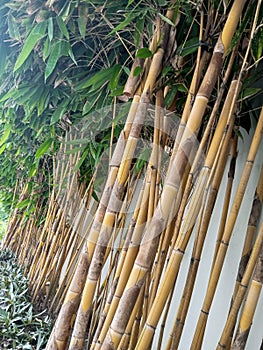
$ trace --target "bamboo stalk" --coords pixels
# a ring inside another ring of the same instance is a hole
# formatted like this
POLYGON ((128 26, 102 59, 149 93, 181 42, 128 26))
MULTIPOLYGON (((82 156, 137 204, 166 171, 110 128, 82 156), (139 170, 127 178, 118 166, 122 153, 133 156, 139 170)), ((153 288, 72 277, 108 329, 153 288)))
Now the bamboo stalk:
POLYGON ((262 267, 263 263, 263 250, 261 246, 261 251, 257 261, 251 284, 249 287, 248 293, 244 307, 241 316, 239 324, 233 345, 231 346, 231 350, 236 350, 245 348, 249 333, 253 320, 254 315, 260 295, 262 287, 263 279, 262 273, 263 269, 262 267))
POLYGON ((202 341, 209 312, 216 289, 217 284, 222 268, 228 246, 238 214, 252 169, 257 151, 261 140, 263 128, 263 107, 260 116, 250 148, 246 163, 244 167, 235 197, 231 208, 222 239, 214 265, 211 274, 205 298, 201 311, 192 344, 191 349, 197 349, 201 348, 202 341))
MULTIPOLYGON (((248 262, 250 257, 253 246, 253 242, 255 237, 256 230, 260 216, 262 208, 263 196, 263 164, 261 170, 259 177, 257 187, 255 192, 251 210, 248 222, 247 231, 245 237, 245 241, 244 241, 242 253, 237 274, 235 288, 233 293, 231 305, 236 296, 237 291, 242 279, 248 262)), ((227 347, 229 350, 232 340, 234 330, 233 328, 230 337, 228 341, 227 347)))
MULTIPOLYGON (((225 326, 218 344, 217 349, 224 349, 234 326, 238 312, 239 310, 246 292, 256 264, 258 260, 258 268, 256 271, 255 279, 250 289, 251 293, 248 300, 248 304, 246 306, 246 312, 251 312, 247 319, 247 315, 243 313, 243 317, 241 320, 242 330, 246 330, 250 327, 252 320, 252 315, 255 309, 257 300, 262 286, 262 262, 263 254, 261 253, 262 249, 263 237, 263 221, 254 245, 243 277, 239 286, 236 296, 234 300, 227 320, 225 326)), ((242 338, 236 341, 240 346, 240 340, 245 340, 246 336, 242 338)))
MULTIPOLYGON (((234 118, 228 122, 225 131, 226 135, 224 139, 224 143, 222 149, 217 153, 221 153, 219 159, 216 165, 217 170, 213 179, 210 192, 207 199, 207 194, 204 195, 203 202, 205 204, 205 208, 200 213, 198 227, 188 273, 182 297, 177 312, 174 323, 173 328, 168 341, 166 345, 166 349, 175 349, 178 347, 183 329, 184 324, 187 314, 198 269, 204 242, 210 220, 223 174, 222 169, 224 169, 226 164, 228 151, 234 123, 234 118)), ((229 96, 230 101, 233 97, 234 92, 233 88, 235 84, 232 84, 232 94, 229 90, 229 96)), ((208 186, 206 190, 208 192, 208 186)))
POLYGON ((141 128, 145 118, 147 109, 156 79, 160 71, 164 54, 164 48, 168 38, 170 26, 166 23, 164 27, 165 29, 160 47, 156 52, 153 57, 140 102, 125 148, 116 181, 113 186, 112 194, 109 200, 109 204, 104 217, 99 235, 98 242, 95 248, 82 296, 82 300, 78 312, 72 335, 69 349, 81 349, 84 339, 85 329, 90 316, 91 307, 94 294, 98 279, 100 274, 112 229, 116 219, 116 213, 118 213, 120 209, 119 204, 120 206, 125 189, 125 184, 127 180, 132 159, 135 151, 141 128))

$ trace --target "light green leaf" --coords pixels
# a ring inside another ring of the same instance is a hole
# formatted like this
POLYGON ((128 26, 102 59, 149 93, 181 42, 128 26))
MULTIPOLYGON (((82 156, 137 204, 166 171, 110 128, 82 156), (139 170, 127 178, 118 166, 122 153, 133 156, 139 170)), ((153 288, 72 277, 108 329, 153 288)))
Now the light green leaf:
POLYGON ((21 209, 23 209, 28 206, 28 205, 31 201, 30 198, 28 198, 20 202, 16 205, 16 208, 21 209))
POLYGON ((172 26, 174 26, 174 23, 169 19, 165 16, 160 13, 158 13, 158 14, 162 20, 172 26))
POLYGON ((57 16, 56 19, 58 25, 61 32, 66 38, 68 41, 69 39, 69 33, 67 28, 61 16, 57 16))
POLYGON ((54 29, 53 21, 53 19, 51 16, 48 20, 48 36, 50 43, 53 39, 54 29))
POLYGON ((7 140, 10 134, 11 130, 11 126, 9 124, 5 129, 5 130, 0 140, 0 146, 2 146, 7 140))
POLYGON ((43 143, 42 143, 36 152, 35 157, 37 159, 39 158, 47 152, 50 148, 53 142, 53 140, 54 139, 50 138, 47 140, 43 143))
POLYGON ((3 144, 0 148, 0 155, 4 152, 7 145, 8 144, 3 144))
POLYGON ((5 71, 6 67, 6 65, 7 49, 5 44, 4 43, 0 43, 0 50, 1 54, 0 65, 0 79, 5 71))
POLYGON ((21 67, 28 57, 34 48, 35 46, 39 41, 41 39, 46 35, 47 21, 42 21, 44 22, 37 23, 32 30, 28 36, 26 40, 15 64, 14 71, 15 71, 21 67))
POLYGON ((137 15, 133 13, 126 17, 124 21, 118 24, 110 33, 111 34, 113 34, 121 30, 129 25, 134 19, 135 17, 136 19, 137 15))
POLYGON ((90 91, 98 90, 102 85, 111 79, 114 74, 115 76, 116 71, 119 70, 120 70, 120 65, 115 65, 109 68, 106 68, 93 75, 93 76, 86 81, 82 82, 79 86, 76 86, 77 91, 78 90, 88 88, 88 87, 92 87, 90 91))

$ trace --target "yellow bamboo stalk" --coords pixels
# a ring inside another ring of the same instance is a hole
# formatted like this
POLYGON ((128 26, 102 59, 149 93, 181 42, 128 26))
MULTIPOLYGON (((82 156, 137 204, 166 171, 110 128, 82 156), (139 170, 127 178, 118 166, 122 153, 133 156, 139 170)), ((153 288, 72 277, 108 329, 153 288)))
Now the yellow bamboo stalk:
MULTIPOLYGON (((217 140, 215 136, 211 145, 207 156, 205 165, 204 166, 194 193, 189 204, 189 213, 184 221, 180 231, 180 233, 176 242, 175 247, 170 258, 168 266, 154 303, 153 303, 151 311, 148 318, 147 323, 138 345, 138 349, 148 346, 149 342, 153 335, 153 331, 156 326, 169 293, 170 289, 176 278, 182 258, 198 213, 200 208, 200 200, 205 188, 208 184, 207 183, 212 165, 216 154, 217 154, 219 145, 221 141, 220 136, 217 140)), ((218 126, 218 135, 223 135, 225 125, 228 118, 228 113, 233 116, 234 108, 232 101, 229 98, 224 107, 222 114, 224 116, 218 126)), ((236 96, 239 89, 237 82, 235 82, 232 87, 232 91, 236 96)), ((191 115, 190 115, 188 123, 191 119, 191 115)))
MULTIPOLYGON (((167 343, 166 345, 166 349, 175 349, 178 347, 183 329, 189 306, 200 261, 204 242, 210 220, 223 174, 222 168, 223 170, 226 164, 230 141, 234 123, 234 118, 231 119, 227 125, 225 131, 226 137, 225 135, 223 147, 219 151, 220 154, 218 162, 215 164, 216 168, 216 172, 214 176, 208 198, 206 199, 207 195, 204 193, 203 203, 205 204, 205 208, 201 210, 201 214, 199 217, 198 227, 193 250, 192 256, 186 281, 183 293, 174 322, 173 328, 167 343)), ((234 92, 232 89, 231 99, 232 99, 234 92)), ((207 187, 206 191, 208 191, 207 187)))
MULTIPOLYGON (((162 232, 163 228, 163 224, 167 223, 168 213, 175 206, 175 212, 177 211, 180 201, 180 179, 182 177, 187 160, 185 153, 186 149, 189 151, 192 144, 189 140, 196 133, 200 126, 203 115, 209 98, 217 78, 222 62, 222 58, 225 51, 220 39, 219 39, 214 51, 214 53, 203 82, 198 93, 191 113, 188 120, 188 127, 183 136, 181 143, 184 144, 185 149, 180 151, 168 173, 168 178, 164 187, 160 201, 152 221, 145 235, 147 243, 142 244, 123 296, 119 304, 119 309, 123 309, 121 318, 117 309, 118 317, 114 318, 107 336, 103 344, 102 348, 106 348, 109 344, 113 344, 113 348, 117 347, 120 340, 120 335, 125 329, 125 323, 128 322, 127 301, 129 300, 131 307, 135 304, 140 289, 144 282, 145 276, 152 262, 158 243, 158 234, 162 232), (175 197, 178 203, 173 205, 175 197), (123 312, 126 307, 124 318, 123 312)), ((160 316, 163 304, 157 305, 154 303, 152 309, 156 306, 159 310, 154 314, 150 313, 149 317, 151 326, 146 325, 143 334, 139 341, 140 347, 144 348, 148 347, 152 339, 154 326, 152 327, 160 316)))
POLYGON ((216 289, 217 284, 221 271, 225 256, 237 217, 243 198, 251 172, 256 154, 261 140, 263 128, 263 107, 260 116, 250 148, 246 163, 244 167, 235 197, 231 208, 217 256, 211 274, 205 298, 199 318, 192 344, 192 349, 200 349, 202 343, 206 324, 209 312, 216 289))
POLYGON ((92 258, 98 235, 106 210, 107 205, 113 185, 117 176, 119 165, 125 144, 127 138, 130 132, 131 127, 138 107, 139 95, 135 95, 131 108, 126 121, 124 129, 119 138, 113 158, 111 162, 111 166, 110 171, 100 203, 95 215, 91 229, 89 231, 89 236, 85 250, 81 254, 78 265, 64 301, 52 333, 49 340, 46 350, 60 350, 65 349, 68 341, 70 330, 72 326, 71 321, 79 305, 80 295, 82 293, 88 270, 89 265, 92 258), (79 279, 79 285, 76 285, 79 279), (67 325, 64 324, 66 321, 67 325))
POLYGON ((103 314, 103 326, 100 332, 99 338, 95 337, 93 344, 94 348, 99 348, 104 339, 110 323, 128 279, 129 274, 137 254, 144 226, 147 218, 150 214, 148 207, 149 200, 152 184, 152 169, 158 169, 158 146, 159 122, 160 116, 159 116, 161 104, 161 92, 159 92, 157 100, 154 136, 154 143, 147 170, 145 183, 145 187, 142 194, 142 199, 137 202, 137 207, 135 211, 135 217, 132 219, 135 226, 131 226, 128 234, 129 240, 129 244, 128 253, 126 246, 121 257, 121 263, 118 267, 118 274, 115 276, 116 286, 113 296, 110 297, 110 305, 107 306, 107 310, 103 314))
POLYGON ((82 299, 76 319, 69 349, 77 349, 82 347, 86 325, 89 319, 91 306, 95 290, 102 266, 112 229, 116 219, 116 214, 120 210, 119 206, 125 190, 125 184, 128 178, 130 167, 137 143, 140 131, 146 115, 147 107, 149 103, 150 94, 152 93, 155 82, 160 70, 164 53, 162 46, 165 46, 164 40, 167 40, 168 31, 169 27, 165 27, 168 28, 164 34, 161 47, 156 52, 153 57, 140 102, 125 148, 116 181, 113 187, 112 194, 109 200, 109 205, 104 217, 101 228, 98 243, 95 248, 89 271, 82 295, 82 299))
MULTIPOLYGON (((238 289, 236 296, 234 300, 224 328, 221 337, 217 346, 217 350, 221 349, 225 349, 228 340, 236 321, 236 318, 246 292, 256 264, 258 259, 259 262, 258 267, 260 270, 262 267, 262 260, 263 254, 260 254, 262 250, 263 236, 263 221, 262 223, 259 232, 252 250, 252 252, 246 268, 245 272, 238 289), (259 255, 261 258, 259 259, 259 255)), ((254 282, 250 290, 251 292, 246 309, 247 315, 243 313, 243 317, 241 320, 242 329, 246 330, 250 327, 253 315, 262 285, 258 280, 262 275, 262 271, 258 270, 256 271, 260 274, 256 276, 254 282), (256 299, 251 299, 252 295, 256 299), (252 313, 249 315, 250 311, 252 313)))
POLYGON ((263 250, 261 246, 261 251, 257 261, 251 284, 249 287, 248 293, 244 307, 241 315, 239 324, 233 345, 231 346, 231 350, 236 350, 245 348, 249 333, 253 320, 254 315, 260 295, 262 287, 263 279, 262 273, 263 269, 262 264, 263 266, 263 250))
MULTIPOLYGON (((259 177, 257 187, 255 192, 251 210, 248 222, 246 234, 238 270, 235 287, 232 298, 232 303, 235 298, 237 291, 243 277, 248 261, 250 257, 253 246, 253 242, 255 237, 256 230, 260 216, 262 208, 263 196, 263 164, 261 170, 259 177)), ((229 339, 226 348, 230 349, 231 344, 234 330, 233 328, 229 339)))

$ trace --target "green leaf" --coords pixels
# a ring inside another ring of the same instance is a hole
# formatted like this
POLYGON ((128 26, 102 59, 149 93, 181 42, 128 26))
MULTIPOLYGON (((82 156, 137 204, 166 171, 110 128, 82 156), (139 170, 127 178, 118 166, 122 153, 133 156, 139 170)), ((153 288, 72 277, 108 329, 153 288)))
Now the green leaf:
POLYGON ((0 65, 0 78, 1 78, 6 69, 6 64, 7 52, 7 48, 5 44, 4 43, 0 43, 0 50, 1 54, 0 65))
POLYGON ((67 28, 61 16, 57 16, 56 19, 58 26, 61 32, 66 38, 68 41, 69 39, 69 33, 67 28))
POLYGON ((52 125, 58 122, 61 118, 67 109, 68 102, 64 102, 60 104, 56 109, 52 116, 51 120, 50 125, 52 125))
POLYGON ((46 35, 47 21, 42 21, 44 22, 37 23, 33 28, 26 40, 15 64, 14 71, 14 72, 21 67, 28 57, 34 48, 35 46, 39 41, 41 39, 46 35))
POLYGON ((109 68, 106 68, 93 75, 92 77, 87 80, 82 82, 78 85, 76 86, 76 90, 79 90, 84 89, 90 87, 92 87, 91 91, 98 89, 105 83, 110 80, 113 74, 115 74, 116 70, 118 70, 120 69, 120 65, 115 65, 109 68))
POLYGON ((137 51, 136 56, 136 58, 141 58, 146 59, 144 58, 152 57, 153 53, 147 48, 141 48, 137 51))
POLYGON ((174 26, 174 23, 169 19, 165 16, 160 13, 158 13, 159 17, 165 22, 172 26, 174 26))
POLYGON ((261 89, 263 88, 259 88, 249 87, 247 88, 242 91, 241 99, 243 102, 243 100, 251 98, 253 96, 263 90, 261 89))
POLYGON ((50 43, 53 39, 54 31, 53 19, 51 16, 48 20, 48 36, 50 43))
POLYGON ((188 90, 184 84, 180 83, 178 83, 177 85, 176 83, 177 90, 181 92, 186 93, 188 92, 188 90))
POLYGON ((8 26, 9 36, 14 39, 19 40, 20 40, 20 34, 16 20, 9 12, 8 19, 8 26))
POLYGON ((135 18, 137 17, 137 14, 133 13, 132 14, 128 14, 130 15, 126 17, 124 21, 118 24, 110 33, 110 35, 115 33, 123 29, 129 25, 134 19, 135 18))
POLYGON ((143 67, 139 66, 135 67, 133 74, 133 76, 137 76, 143 72, 143 67))
POLYGON ((74 171, 80 170, 79 169, 83 163, 87 156, 89 152, 89 151, 88 147, 83 153, 80 159, 74 169, 74 171))
POLYGON ((56 44, 52 47, 50 55, 48 59, 45 71, 45 82, 50 75, 51 75, 55 68, 58 61, 61 56, 61 51, 62 43, 64 42, 58 41, 60 42, 56 42, 56 44))
POLYGON ((184 44, 186 45, 180 45, 177 49, 178 54, 183 57, 184 57, 193 53, 197 51, 198 49, 199 43, 199 39, 200 38, 196 37, 189 40, 184 44))
POLYGON ((9 124, 5 129, 5 130, 0 140, 0 146, 2 146, 7 140, 10 134, 11 130, 11 126, 9 124))
POLYGON ((47 140, 43 143, 42 143, 36 152, 35 157, 37 159, 39 158, 49 150, 53 142, 53 140, 54 139, 50 138, 47 140))
POLYGON ((23 209, 28 206, 28 205, 31 201, 31 199, 29 198, 26 199, 18 203, 16 206, 17 209, 23 209))
POLYGON ((83 17, 79 17, 77 21, 78 25, 78 27, 80 34, 83 39, 85 39, 86 33, 86 26, 87 22, 85 18, 83 17))
POLYGON ((0 148, 0 155, 5 151, 7 144, 3 144, 0 148))

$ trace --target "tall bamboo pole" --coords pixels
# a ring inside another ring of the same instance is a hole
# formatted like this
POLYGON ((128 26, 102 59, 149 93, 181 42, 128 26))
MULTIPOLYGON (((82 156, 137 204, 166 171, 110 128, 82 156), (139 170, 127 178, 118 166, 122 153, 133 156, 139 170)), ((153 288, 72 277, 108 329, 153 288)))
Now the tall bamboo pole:
MULTIPOLYGON (((125 184, 128 177, 133 155, 135 151, 141 128, 145 118, 147 109, 156 79, 159 74, 165 50, 164 48, 168 39, 169 31, 170 26, 164 25, 165 29, 160 47, 156 52, 153 57, 150 68, 142 94, 140 102, 125 148, 116 181, 113 186, 111 197, 109 199, 109 204, 104 217, 98 239, 90 265, 86 282, 84 288, 81 301, 74 326, 69 349, 81 349, 84 341, 85 329, 90 316, 91 309, 93 298, 107 249, 107 247, 116 218, 116 214, 119 212, 122 199, 125 189, 125 184)), ((170 16, 173 12, 172 10, 170 16)))
POLYGON ((128 138, 133 121, 137 110, 140 96, 136 94, 132 104, 123 130, 118 140, 111 164, 110 171, 104 191, 94 218, 92 226, 89 231, 89 237, 85 248, 80 256, 74 276, 69 287, 64 301, 58 316, 45 350, 63 350, 66 348, 72 325, 72 321, 77 310, 85 283, 89 266, 94 250, 98 236, 99 231, 106 211, 106 207, 116 178, 127 138, 128 138))
POLYGON ((249 287, 248 293, 244 307, 242 311, 238 328, 235 337, 233 345, 231 346, 231 350, 236 350, 245 348, 249 333, 253 320, 254 315, 256 308, 260 295, 262 289, 263 279, 263 250, 261 246, 261 251, 257 261, 251 284, 249 287))
POLYGON ((262 108, 256 129, 250 148, 246 163, 244 167, 238 187, 229 215, 225 228, 221 243, 220 244, 217 256, 211 273, 207 290, 195 332, 191 347, 191 349, 200 349, 202 344, 205 329, 210 309, 216 289, 217 284, 222 268, 228 246, 238 214, 244 195, 258 149, 262 137, 263 127, 263 108, 262 108))
MULTIPOLYGON (((161 233, 162 229, 162 224, 160 225, 160 218, 164 224, 167 219, 167 210, 174 206, 172 204, 175 197, 180 200, 178 181, 182 175, 179 171, 176 175, 177 180, 173 177, 168 178, 171 173, 175 174, 176 170, 184 168, 187 161, 182 153, 175 157, 174 167, 170 167, 171 171, 168 174, 166 183, 156 211, 153 218, 154 226, 149 225, 149 230, 146 231, 145 237, 149 243, 141 246, 136 262, 131 274, 125 291, 121 299, 116 313, 107 336, 102 347, 103 349, 110 348, 115 349, 119 342, 120 336, 124 331, 125 325, 128 321, 128 316, 135 302, 141 287, 143 285, 146 274, 150 266, 155 253, 157 244, 156 235, 156 230, 161 233)), ((235 13, 234 17, 227 21, 222 36, 224 39, 223 43, 220 37, 216 46, 207 72, 198 93, 190 115, 188 121, 187 133, 184 133, 182 140, 188 142, 190 134, 194 134, 199 129, 204 112, 221 67, 224 53, 228 49, 230 42, 228 37, 225 43, 225 30, 229 33, 232 39, 240 15, 245 2, 236 1, 233 5, 230 18, 235 13), (237 7, 239 11, 236 13, 237 7)), ((137 349, 145 349, 150 345, 154 332, 155 327, 158 321, 168 294, 174 277, 170 276, 167 280, 168 285, 165 283, 163 288, 158 289, 162 291, 156 295, 160 297, 161 292, 168 291, 164 293, 164 297, 156 298, 149 315, 147 323, 138 342, 137 349)), ((174 275, 174 269, 169 272, 174 275)), ((171 259, 167 269, 169 269, 171 259)))
MULTIPOLYGON (((250 290, 251 294, 249 298, 247 306, 246 311, 251 311, 253 315, 253 310, 255 310, 256 302, 258 300, 259 294, 261 290, 262 285, 260 281, 262 281, 262 271, 260 271, 262 268, 262 255, 263 231, 263 221, 262 223, 259 232, 252 250, 251 255, 249 260, 243 277, 240 284, 235 298, 231 307, 231 309, 220 339, 218 343, 217 350, 224 349, 226 348, 226 345, 235 323, 237 315, 248 287, 250 280, 257 262, 258 260, 258 268, 256 272, 254 283, 252 285, 250 290), (248 309, 251 305, 251 310, 248 309)), ((251 324, 251 316, 249 316, 249 321, 247 325, 246 315, 243 314, 242 324, 242 328, 245 329, 249 328, 251 324)))

